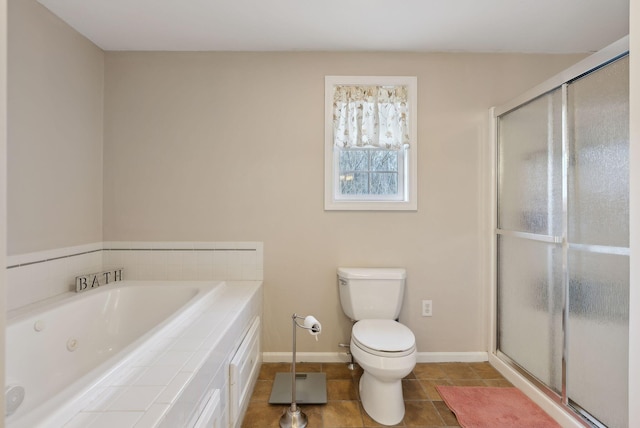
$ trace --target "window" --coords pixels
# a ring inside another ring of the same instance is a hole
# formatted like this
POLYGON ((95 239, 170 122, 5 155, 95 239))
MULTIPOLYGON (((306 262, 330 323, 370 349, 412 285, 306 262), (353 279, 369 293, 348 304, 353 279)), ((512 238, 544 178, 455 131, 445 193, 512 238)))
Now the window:
POLYGON ((417 81, 415 77, 366 77, 326 76, 325 81, 325 210, 417 210, 416 168, 417 160, 416 117, 417 81))

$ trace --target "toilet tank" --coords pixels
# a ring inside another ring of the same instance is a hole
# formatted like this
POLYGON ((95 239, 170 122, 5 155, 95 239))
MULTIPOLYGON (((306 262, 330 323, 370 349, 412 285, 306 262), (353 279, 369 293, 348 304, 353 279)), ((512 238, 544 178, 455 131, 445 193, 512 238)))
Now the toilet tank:
POLYGON ((343 312, 351 319, 355 321, 366 319, 398 319, 403 299, 406 274, 405 268, 338 268, 338 280, 339 294, 343 312))

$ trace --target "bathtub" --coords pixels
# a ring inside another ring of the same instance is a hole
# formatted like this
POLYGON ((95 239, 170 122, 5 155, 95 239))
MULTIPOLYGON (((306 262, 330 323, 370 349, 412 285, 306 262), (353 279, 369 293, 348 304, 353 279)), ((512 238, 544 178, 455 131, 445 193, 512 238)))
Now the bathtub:
MULTIPOLYGON (((108 420, 118 421, 117 426, 159 426, 180 399, 180 393, 188 390, 187 386, 208 359, 218 340, 210 334, 216 325, 222 333, 230 328, 225 321, 233 320, 231 302, 242 303, 237 297, 240 289, 248 299, 259 285, 251 281, 232 285, 224 282, 123 281, 78 294, 72 293, 10 313, 7 320, 6 335, 6 387, 8 409, 5 421, 8 427, 102 426, 108 420), (138 403, 141 394, 149 395, 144 403, 138 403), (211 328, 203 328, 203 323, 211 324, 211 328), (133 399, 125 399, 127 390, 133 399)), ((194 410, 183 407, 177 417, 192 418, 194 410)), ((197 406, 199 399, 191 397, 192 405, 197 406)))

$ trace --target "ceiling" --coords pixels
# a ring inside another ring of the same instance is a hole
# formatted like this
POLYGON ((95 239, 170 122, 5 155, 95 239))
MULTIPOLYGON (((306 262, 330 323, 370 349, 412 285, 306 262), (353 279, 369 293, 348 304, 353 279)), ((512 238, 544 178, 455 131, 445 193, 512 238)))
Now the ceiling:
POLYGON ((38 0, 47 8, 104 50, 234 51, 430 51, 565 53, 580 53, 596 51, 628 34, 629 28, 629 0, 38 0))

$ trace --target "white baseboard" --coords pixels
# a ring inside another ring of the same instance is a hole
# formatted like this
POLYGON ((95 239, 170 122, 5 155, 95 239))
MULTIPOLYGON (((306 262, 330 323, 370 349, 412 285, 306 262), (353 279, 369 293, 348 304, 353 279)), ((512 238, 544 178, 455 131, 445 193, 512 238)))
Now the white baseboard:
POLYGON ((417 357, 417 363, 454 362, 484 362, 488 361, 488 352, 418 352, 417 357))
MULTIPOLYGON (((349 358, 346 353, 330 352, 296 352, 296 361, 299 362, 326 363, 349 362, 349 358)), ((290 363, 292 360, 292 352, 263 352, 263 363, 276 363, 283 362, 290 363)))
MULTIPOLYGON (((418 352, 416 359, 418 363, 453 362, 483 362, 488 361, 488 352, 418 352)), ((346 353, 332 352, 296 352, 296 362, 328 363, 349 362, 349 358, 346 353)), ((268 363, 291 362, 292 356, 292 352, 263 352, 263 362, 268 363)))

